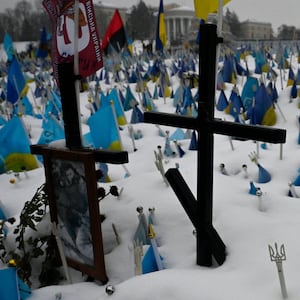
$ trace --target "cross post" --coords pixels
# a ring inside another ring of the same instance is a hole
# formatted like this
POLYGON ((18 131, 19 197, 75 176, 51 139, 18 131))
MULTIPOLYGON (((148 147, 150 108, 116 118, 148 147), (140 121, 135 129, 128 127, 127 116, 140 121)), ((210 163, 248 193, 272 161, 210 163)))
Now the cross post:
POLYGON ((217 44, 223 41, 217 35, 217 26, 213 24, 201 24, 200 29, 201 43, 199 49, 199 91, 198 114, 196 118, 165 113, 149 112, 144 112, 144 122, 197 130, 198 137, 197 170, 197 196, 196 200, 177 168, 172 168, 167 171, 165 175, 179 200, 196 229, 197 242, 197 264, 203 266, 211 266, 213 262, 212 257, 220 266, 226 260, 226 249, 225 245, 212 224, 213 208, 213 171, 214 137, 214 133, 272 143, 284 143, 286 139, 286 131, 281 129, 271 128, 267 128, 263 126, 256 126, 224 121, 214 118, 215 100, 216 60, 216 52, 217 44))
MULTIPOLYGON (((54 185, 55 177, 61 177, 65 176, 63 172, 54 175, 53 170, 53 163, 55 159, 61 162, 67 161, 70 164, 80 163, 84 170, 84 176, 85 183, 81 182, 80 187, 85 186, 86 192, 80 200, 82 205, 87 205, 90 224, 91 244, 93 251, 93 265, 82 261, 76 257, 75 258, 61 252, 61 255, 66 255, 61 260, 66 259, 68 265, 87 274, 92 278, 99 280, 106 284, 108 279, 106 273, 102 238, 100 212, 99 213, 98 200, 97 171, 95 167, 95 162, 100 162, 114 164, 123 164, 128 162, 128 153, 125 151, 111 151, 99 149, 95 149, 83 148, 81 140, 81 131, 79 109, 76 98, 76 92, 75 81, 81 79, 74 75, 73 63, 58 64, 58 74, 63 114, 66 145, 67 149, 56 148, 45 145, 31 145, 31 153, 39 155, 43 155, 45 171, 47 191, 49 198, 51 221, 57 224, 58 220, 58 211, 62 209, 57 206, 57 198, 66 205, 72 205, 69 197, 65 197, 63 190, 54 185)), ((81 216, 74 210, 70 210, 69 215, 74 215, 73 220, 81 216)), ((66 216, 60 220, 60 222, 65 222, 66 216)), ((63 247, 68 250, 67 243, 63 247)), ((74 244, 77 252, 81 253, 74 244)))

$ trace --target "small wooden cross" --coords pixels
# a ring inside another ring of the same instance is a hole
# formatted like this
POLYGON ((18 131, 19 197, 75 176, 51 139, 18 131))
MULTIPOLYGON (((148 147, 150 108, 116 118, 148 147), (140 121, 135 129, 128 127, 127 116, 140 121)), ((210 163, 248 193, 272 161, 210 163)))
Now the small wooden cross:
POLYGON ((212 256, 220 266, 225 261, 226 255, 226 249, 225 245, 212 224, 213 204, 213 166, 214 144, 214 133, 272 143, 285 143, 286 137, 286 131, 281 129, 263 127, 223 121, 214 118, 216 65, 216 52, 217 44, 223 41, 217 37, 217 29, 215 24, 204 24, 200 26, 201 43, 199 51, 199 93, 198 114, 197 118, 169 114, 165 113, 147 112, 144 113, 144 122, 197 130, 199 139, 198 146, 197 187, 197 198, 196 200, 177 168, 172 168, 167 171, 165 175, 178 198, 195 227, 197 236, 197 264, 203 266, 212 266, 212 256))

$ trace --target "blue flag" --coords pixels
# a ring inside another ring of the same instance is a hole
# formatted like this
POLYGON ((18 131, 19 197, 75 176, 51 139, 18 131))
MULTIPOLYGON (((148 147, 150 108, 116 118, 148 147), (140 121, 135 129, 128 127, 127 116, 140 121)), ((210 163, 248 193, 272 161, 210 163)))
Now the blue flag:
POLYGON ((39 48, 37 50, 36 54, 36 58, 41 58, 43 59, 47 57, 49 53, 49 44, 48 35, 45 27, 43 27, 41 34, 40 42, 39 44, 39 48))
POLYGON ((6 31, 5 33, 4 39, 3 43, 3 46, 7 56, 8 60, 11 61, 15 52, 13 45, 13 42, 11 37, 6 31))
POLYGON ((254 98, 259 87, 259 83, 257 78, 250 76, 248 76, 246 81, 244 85, 242 90, 241 97, 245 110, 249 110, 248 109, 252 104, 254 98))
POLYGON ((255 125, 256 124, 264 125, 269 126, 275 125, 277 118, 275 110, 273 104, 271 96, 268 93, 264 84, 262 82, 256 93, 255 98, 255 105, 249 108, 247 113, 247 117, 250 119, 250 123, 255 125))
POLYGON ((126 118, 124 112, 123 106, 121 102, 119 97, 118 90, 115 88, 113 88, 109 94, 107 98, 109 101, 113 101, 114 106, 116 114, 118 124, 121 125, 126 125, 127 123, 126 118))
POLYGON ((35 156, 31 154, 30 149, 30 143, 29 138, 25 129, 21 121, 18 116, 14 116, 11 120, 4 125, 0 130, 0 173, 12 170, 16 172, 21 172, 24 168, 27 170, 31 170, 37 168, 38 164, 35 156))
POLYGON ((46 145, 54 141, 62 139, 65 139, 65 135, 63 127, 59 124, 59 122, 54 116, 46 115, 46 117, 44 121, 43 122, 43 130, 38 141, 38 144, 46 144, 46 145))
POLYGON ((96 113, 91 116, 88 120, 88 124, 90 129, 91 136, 94 144, 96 148, 100 148, 110 150, 114 150, 118 151, 122 150, 122 147, 120 139, 118 127, 115 114, 111 105, 105 105, 107 106, 102 106, 98 109, 96 113))
POLYGON ((157 23, 156 34, 156 41, 155 45, 156 51, 158 51, 162 52, 167 43, 166 24, 165 26, 164 11, 163 0, 160 0, 157 23))
POLYGON ((130 88, 129 84, 126 89, 125 99, 124 102, 123 106, 125 111, 128 111, 137 105, 138 103, 130 88))
POLYGON ((20 300, 20 294, 18 288, 18 279, 17 275, 16 270, 15 268, 9 267, 10 268, 1 269, 0 272, 0 280, 1 284, 0 293, 0 299, 3 300, 20 300))
POLYGON ((20 98, 26 94, 27 93, 26 82, 20 65, 16 57, 13 57, 9 67, 8 75, 7 80, 7 101, 12 102, 10 103, 15 104, 18 100, 20 98))
MULTIPOLYGON (((23 110, 22 108, 21 113, 26 114, 24 115, 29 115, 33 116, 33 108, 31 103, 26 95, 22 98, 21 103, 22 107, 23 105, 23 110)), ((20 112, 20 109, 19 110, 20 112)))

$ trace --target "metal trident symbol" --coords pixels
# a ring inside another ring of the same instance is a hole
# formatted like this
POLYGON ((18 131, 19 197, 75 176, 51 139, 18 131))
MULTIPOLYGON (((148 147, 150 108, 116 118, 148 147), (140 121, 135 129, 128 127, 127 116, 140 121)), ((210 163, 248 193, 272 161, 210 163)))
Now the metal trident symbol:
POLYGON ((284 244, 281 245, 279 251, 278 250, 278 246, 276 242, 275 245, 275 252, 271 245, 268 246, 269 248, 270 257, 271 261, 280 262, 284 261, 286 260, 286 256, 285 251, 284 244))
POLYGON ((280 247, 278 251, 278 248, 277 243, 275 243, 275 252, 274 250, 270 245, 268 246, 269 248, 270 257, 271 261, 275 261, 276 263, 278 273, 281 289, 282 295, 284 299, 288 298, 283 270, 282 263, 282 261, 285 261, 286 259, 285 249, 283 243, 280 247))

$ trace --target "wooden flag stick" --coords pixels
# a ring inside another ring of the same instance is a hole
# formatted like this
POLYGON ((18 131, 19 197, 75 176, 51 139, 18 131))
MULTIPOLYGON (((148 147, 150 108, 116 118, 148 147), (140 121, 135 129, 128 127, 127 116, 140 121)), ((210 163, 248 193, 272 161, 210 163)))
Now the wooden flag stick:
POLYGON ((64 255, 63 245, 61 240, 60 235, 59 225, 53 222, 52 223, 52 231, 55 236, 59 252, 63 267, 67 281, 71 284, 72 282, 68 269, 68 267, 65 254, 64 255))

